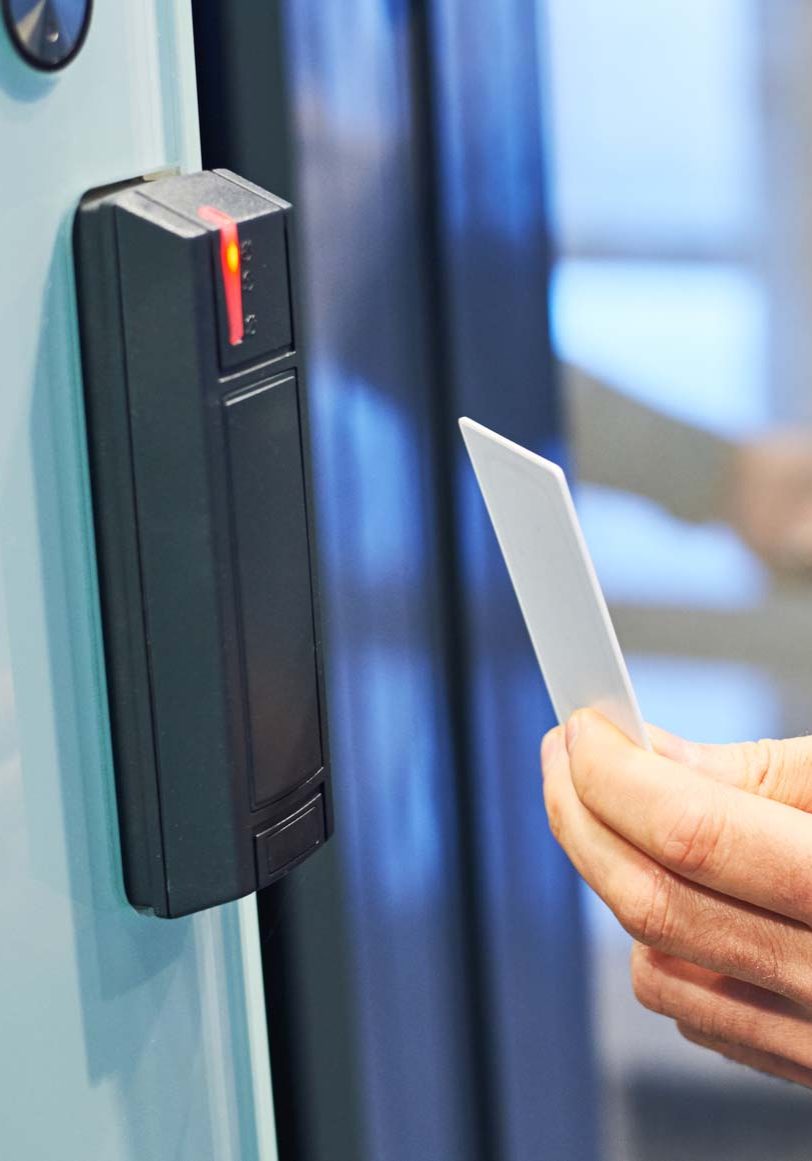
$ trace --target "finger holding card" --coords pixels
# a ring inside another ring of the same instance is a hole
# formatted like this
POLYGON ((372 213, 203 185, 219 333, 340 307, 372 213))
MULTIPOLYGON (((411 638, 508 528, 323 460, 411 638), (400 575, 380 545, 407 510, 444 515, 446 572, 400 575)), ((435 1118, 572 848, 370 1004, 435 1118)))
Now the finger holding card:
POLYGON ((640 1003, 674 1020, 685 1037, 750 1066, 812 1087, 812 743, 807 739, 705 747, 644 726, 627 671, 564 476, 558 466, 468 420, 459 421, 557 716, 562 725, 545 736, 542 752, 545 798, 551 829, 579 871, 637 941, 633 962, 633 984, 640 1003))

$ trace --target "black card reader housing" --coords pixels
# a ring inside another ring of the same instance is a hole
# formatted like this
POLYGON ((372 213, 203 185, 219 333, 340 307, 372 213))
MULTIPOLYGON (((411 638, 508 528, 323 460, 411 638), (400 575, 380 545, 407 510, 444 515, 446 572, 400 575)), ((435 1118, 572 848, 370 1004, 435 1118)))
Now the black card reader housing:
POLYGON ((165 918, 179 916, 246 895, 277 879, 325 842, 333 827, 313 526, 306 402, 298 349, 288 204, 225 170, 137 182, 89 193, 76 214, 74 237, 91 481, 125 887, 131 904, 165 918))

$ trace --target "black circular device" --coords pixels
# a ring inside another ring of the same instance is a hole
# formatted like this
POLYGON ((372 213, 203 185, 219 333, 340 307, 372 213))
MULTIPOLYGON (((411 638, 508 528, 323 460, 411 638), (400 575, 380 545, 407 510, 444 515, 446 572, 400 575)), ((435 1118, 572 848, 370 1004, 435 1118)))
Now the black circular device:
POLYGON ((86 36, 92 11, 92 0, 2 0, 3 15, 14 46, 23 58, 34 67, 46 71, 58 70, 70 62, 80 50, 86 36))

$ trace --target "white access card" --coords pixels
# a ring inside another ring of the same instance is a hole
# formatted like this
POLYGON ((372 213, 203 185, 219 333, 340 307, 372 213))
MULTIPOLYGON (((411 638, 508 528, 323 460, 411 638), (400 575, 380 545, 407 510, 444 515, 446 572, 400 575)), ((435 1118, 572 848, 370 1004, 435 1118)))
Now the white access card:
POLYGON ((639 746, 651 749, 631 682, 564 475, 560 467, 467 418, 461 418, 460 427, 558 719, 563 723, 577 708, 590 707, 601 712, 639 746))

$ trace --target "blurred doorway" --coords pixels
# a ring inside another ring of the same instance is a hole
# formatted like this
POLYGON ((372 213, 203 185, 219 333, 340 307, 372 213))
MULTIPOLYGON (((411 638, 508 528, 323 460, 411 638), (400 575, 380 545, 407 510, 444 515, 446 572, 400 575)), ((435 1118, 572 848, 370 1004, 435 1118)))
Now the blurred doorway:
MULTIPOLYGON (((804 529, 780 538, 782 512, 771 512, 772 528, 757 530, 756 499, 740 500, 743 447, 766 449, 777 471, 783 460, 775 430, 788 428, 800 476, 811 461, 807 424, 812 414, 812 218, 812 114, 812 4, 765 0, 614 0, 547 0, 552 196, 558 254, 553 281, 553 342, 562 361, 580 479, 580 512, 646 717, 689 738, 716 741, 807 733, 812 721, 812 607, 804 529)), ((608 1099, 608 1133, 615 1158, 789 1158, 807 1156, 812 1117, 801 1095, 720 1062, 681 1041, 675 1029, 636 1007, 627 979, 628 942, 595 900, 589 906, 599 1044, 608 1099)))

